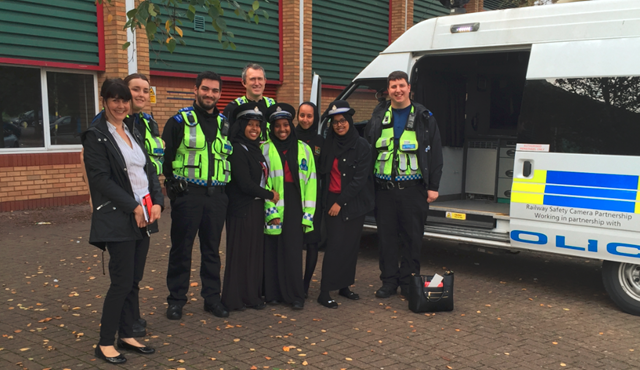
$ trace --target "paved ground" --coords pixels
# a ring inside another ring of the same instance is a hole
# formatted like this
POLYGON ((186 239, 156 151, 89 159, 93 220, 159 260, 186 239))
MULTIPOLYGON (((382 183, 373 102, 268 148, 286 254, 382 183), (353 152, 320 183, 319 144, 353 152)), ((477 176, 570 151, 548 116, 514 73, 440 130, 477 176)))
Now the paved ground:
MULTIPOLYGON (((528 253, 482 252, 471 248, 425 240, 422 258, 423 272, 441 271, 445 268, 455 270, 455 312, 431 315, 415 314, 407 310, 407 302, 397 296, 384 300, 375 298, 373 292, 379 287, 376 234, 368 231, 363 238, 354 289, 363 299, 353 302, 335 297, 341 304, 338 310, 326 309, 315 302, 319 283, 314 282, 304 310, 296 312, 285 306, 269 307, 262 311, 233 312, 226 321, 203 312, 198 286, 191 288, 191 302, 185 308, 183 321, 169 321, 164 317, 166 290, 164 279, 167 266, 169 215, 166 211, 160 225, 162 232, 153 236, 141 297, 142 311, 150 326, 146 344, 157 348, 157 354, 150 356, 128 354, 127 369, 470 369, 531 369, 535 368, 634 369, 640 367, 640 318, 620 312, 604 292, 597 261, 528 253)), ((101 252, 87 243, 89 226, 87 205, 46 210, 0 214, 1 249, 0 334, 0 369, 107 369, 113 367, 93 357, 93 347, 97 341, 103 299, 109 280, 102 272, 101 252)), ((199 283, 198 272, 194 270, 193 284, 199 283)))

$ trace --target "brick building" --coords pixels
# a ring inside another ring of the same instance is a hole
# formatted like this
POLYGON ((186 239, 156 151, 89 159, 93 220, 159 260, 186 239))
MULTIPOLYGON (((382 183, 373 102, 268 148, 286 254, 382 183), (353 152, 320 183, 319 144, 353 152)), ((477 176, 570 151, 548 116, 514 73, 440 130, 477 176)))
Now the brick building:
MULTIPOLYGON (((283 0, 260 3, 269 14, 269 19, 261 18, 259 24, 248 24, 231 15, 224 18, 235 35, 237 50, 223 49, 211 24, 197 17, 192 23, 177 9, 187 45, 179 46, 172 55, 156 42, 149 42, 144 32, 129 33, 123 30, 127 12, 138 0, 113 0, 109 6, 95 5, 94 0, 67 0, 54 2, 47 0, 0 1, 0 20, 5 25, 0 31, 0 115, 3 127, 3 139, 0 143, 0 212, 79 203, 88 200, 88 190, 82 180, 79 153, 81 149, 79 136, 99 109, 99 86, 106 77, 123 77, 135 71, 149 75, 156 92, 156 103, 150 105, 146 111, 153 113, 160 126, 180 108, 192 104, 194 76, 200 71, 209 69, 218 72, 223 77, 223 95, 219 103, 220 110, 231 100, 245 93, 239 76, 246 62, 257 62, 265 67, 268 81, 265 95, 296 106, 309 97, 314 72, 323 78, 322 102, 325 106, 386 46, 418 21, 449 13, 437 0, 355 0, 347 3, 336 0, 283 0), (132 45, 125 51, 121 46, 128 40, 132 45)), ((356 121, 367 119, 376 101, 372 91, 361 90, 349 99, 357 110, 356 121)), ((467 7, 468 11, 483 10, 483 0, 471 0, 467 7)), ((252 4, 252 0, 237 0, 244 5, 252 4)))

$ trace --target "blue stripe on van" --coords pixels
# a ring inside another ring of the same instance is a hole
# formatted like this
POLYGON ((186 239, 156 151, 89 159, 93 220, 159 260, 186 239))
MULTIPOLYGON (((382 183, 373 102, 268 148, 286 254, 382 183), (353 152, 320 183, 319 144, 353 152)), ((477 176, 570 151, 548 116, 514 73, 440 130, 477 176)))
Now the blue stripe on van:
POLYGON ((569 185, 580 186, 601 187, 619 189, 638 190, 638 176, 628 175, 589 173, 577 172, 555 171, 548 170, 546 180, 547 184, 569 185))
POLYGON ((637 192, 638 191, 604 189, 600 188, 594 188, 574 187, 568 186, 546 185, 545 190, 545 194, 550 194, 567 195, 604 198, 631 200, 635 201, 637 192))
POLYGON ((549 195, 544 195, 544 205, 579 208, 588 209, 623 212, 634 213, 635 211, 635 202, 599 199, 583 198, 549 195))

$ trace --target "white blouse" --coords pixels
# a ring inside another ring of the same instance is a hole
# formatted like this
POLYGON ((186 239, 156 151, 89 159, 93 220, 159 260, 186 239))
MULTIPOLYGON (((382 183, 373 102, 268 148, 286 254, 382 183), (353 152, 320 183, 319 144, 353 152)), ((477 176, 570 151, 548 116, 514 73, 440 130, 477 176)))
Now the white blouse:
POLYGON ((125 132, 131 142, 132 146, 131 148, 116 130, 114 125, 107 121, 109 131, 115 139, 118 146, 124 158, 131 185, 136 201, 140 204, 142 204, 142 198, 148 194, 149 194, 149 189, 148 178, 144 169, 146 162, 146 156, 142 149, 129 131, 127 125, 123 124, 125 132))

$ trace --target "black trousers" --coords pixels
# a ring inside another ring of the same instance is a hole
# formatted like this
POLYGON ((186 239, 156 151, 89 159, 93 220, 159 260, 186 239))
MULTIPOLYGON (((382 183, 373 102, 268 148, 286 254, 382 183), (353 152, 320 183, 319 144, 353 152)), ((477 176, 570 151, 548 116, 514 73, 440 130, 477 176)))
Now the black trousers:
POLYGON ((190 188, 188 193, 178 197, 171 202, 171 215, 172 219, 171 232, 171 247, 167 275, 167 285, 170 293, 166 300, 171 305, 178 305, 182 306, 186 305, 191 270, 192 248, 197 233, 199 235, 201 255, 201 261, 200 274, 202 285, 201 295, 209 306, 220 301, 221 283, 220 274, 221 264, 219 250, 221 235, 224 225, 228 203, 228 199, 222 187, 215 187, 216 191, 208 196, 205 188, 195 188, 190 188))
POLYGON ((149 248, 149 238, 144 229, 143 233, 144 237, 140 240, 114 243, 107 243, 106 247, 110 255, 109 266, 109 272, 111 283, 104 301, 101 323, 99 345, 104 346, 114 345, 116 331, 122 339, 132 337, 132 326, 139 308, 139 283, 142 278, 149 248))
POLYGON ((424 229, 429 207, 426 191, 421 185, 417 185, 403 189, 380 190, 376 189, 375 197, 376 205, 375 211, 376 223, 378 231, 380 266, 381 273, 380 278, 384 286, 388 286, 392 288, 409 284, 411 273, 420 273, 420 252, 422 244, 424 229), (400 265, 398 265, 398 252, 400 256, 400 265))

